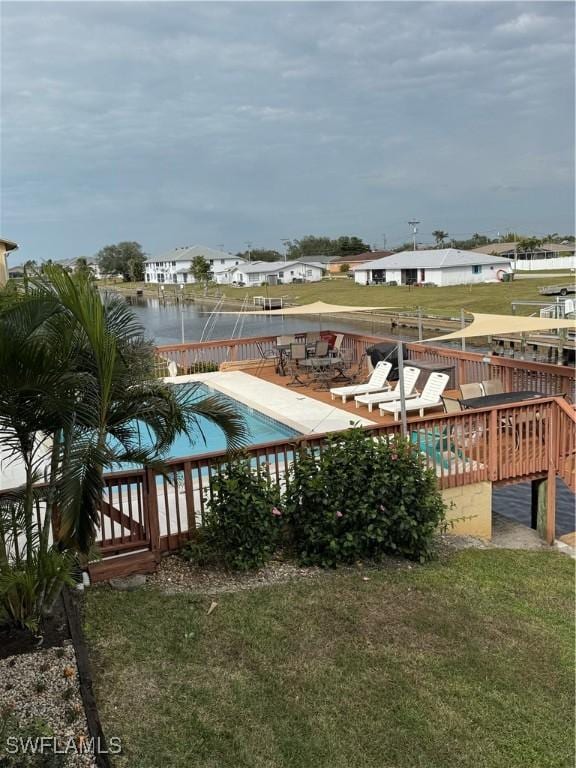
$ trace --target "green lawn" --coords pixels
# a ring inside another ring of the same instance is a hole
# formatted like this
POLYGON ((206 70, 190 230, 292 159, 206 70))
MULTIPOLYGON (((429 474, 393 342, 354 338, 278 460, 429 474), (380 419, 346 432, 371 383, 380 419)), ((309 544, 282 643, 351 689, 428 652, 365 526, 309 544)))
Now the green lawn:
POLYGON ((131 593, 114 592, 106 588, 91 589, 86 595, 86 628, 94 662, 96 692, 106 735, 122 737, 125 754, 116 764, 127 767, 254 768, 553 768, 573 766, 573 561, 553 553, 467 550, 426 566, 392 566, 376 571, 338 571, 310 580, 217 596, 218 607, 208 616, 211 597, 186 594, 166 596, 151 588, 131 593))
MULTIPOLYGON (((272 297, 285 296, 299 304, 320 300, 339 304, 368 305, 414 309, 419 306, 433 314, 458 316, 462 307, 472 311, 510 314, 512 300, 548 301, 537 293, 539 287, 562 282, 560 278, 543 277, 532 279, 518 279, 510 283, 490 283, 467 286, 409 288, 405 287, 361 286, 346 278, 336 278, 315 283, 249 288, 218 286, 219 292, 242 301, 246 296, 265 295, 272 297)), ((158 295, 158 286, 149 286, 139 283, 114 286, 129 291, 145 287, 150 296, 158 295)), ((203 288, 186 285, 185 294, 202 297, 203 288)), ((165 292, 168 296, 181 291, 178 286, 166 285, 165 292)), ((518 309, 518 314, 532 314, 538 307, 524 307, 518 309)), ((548 297, 553 304, 555 297, 548 297)), ((209 293, 214 293, 213 287, 209 293)))

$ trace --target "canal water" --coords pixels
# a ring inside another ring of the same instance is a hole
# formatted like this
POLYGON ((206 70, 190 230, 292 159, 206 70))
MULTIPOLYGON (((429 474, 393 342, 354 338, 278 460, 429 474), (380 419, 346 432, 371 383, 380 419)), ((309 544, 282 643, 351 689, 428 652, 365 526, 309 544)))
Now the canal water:
MULTIPOLYGON (((186 342, 256 336, 289 334, 298 331, 312 331, 336 327, 343 331, 389 336, 393 335, 389 328, 370 321, 337 320, 333 317, 324 318, 286 317, 242 317, 239 312, 215 313, 213 305, 204 305, 199 303, 179 305, 154 299, 137 297, 128 299, 147 332, 159 345, 180 343, 183 335, 186 342)), ((493 511, 530 526, 530 482, 496 489, 493 494, 493 511)), ((575 497, 561 480, 557 480, 557 497, 556 532, 557 536, 576 530, 575 497)), ((397 337, 412 341, 417 334, 411 334, 409 329, 402 329, 402 335, 397 337)))

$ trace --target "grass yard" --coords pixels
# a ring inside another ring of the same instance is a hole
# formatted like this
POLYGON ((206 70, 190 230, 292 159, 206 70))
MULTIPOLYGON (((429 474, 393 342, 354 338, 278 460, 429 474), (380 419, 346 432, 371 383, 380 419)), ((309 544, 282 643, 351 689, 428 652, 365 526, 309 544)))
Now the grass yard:
POLYGON ((217 596, 218 607, 208 616, 211 597, 190 594, 164 595, 152 588, 126 593, 98 587, 87 592, 85 623, 94 666, 96 692, 106 735, 122 737, 125 754, 116 764, 124 767, 249 768, 566 768, 573 766, 573 613, 574 563, 554 553, 470 550, 448 555, 428 566, 391 565, 380 570, 334 571, 313 579, 217 596))
MULTIPOLYGON (((472 311, 511 314, 511 301, 519 300, 548 301, 554 304, 554 297, 540 297, 537 288, 564 281, 559 278, 541 277, 531 279, 518 279, 510 283, 490 283, 467 286, 433 287, 412 288, 404 286, 391 287, 377 286, 362 286, 349 279, 340 277, 315 283, 248 288, 218 286, 218 292, 241 302, 246 296, 264 295, 272 297, 284 296, 299 304, 304 304, 318 300, 339 304, 368 305, 399 308, 404 310, 415 309, 419 306, 432 314, 458 316, 462 307, 472 311)), ((158 287, 138 283, 118 285, 114 287, 132 292, 137 289, 145 289, 150 296, 158 296, 158 287)), ((190 285, 185 288, 185 294, 202 298, 203 288, 190 285)), ((180 293, 180 287, 167 284, 164 289, 167 296, 180 293)), ((520 307, 517 314, 532 314, 538 307, 520 307)), ((209 293, 214 294, 213 287, 209 293)))

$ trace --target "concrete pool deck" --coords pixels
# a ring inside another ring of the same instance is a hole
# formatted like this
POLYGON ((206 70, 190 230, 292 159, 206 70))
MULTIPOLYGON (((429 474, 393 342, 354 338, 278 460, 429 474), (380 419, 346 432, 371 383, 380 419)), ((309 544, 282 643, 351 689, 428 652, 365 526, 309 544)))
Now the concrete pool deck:
POLYGON ((366 418, 352 414, 334 405, 329 405, 309 397, 295 389, 289 389, 240 371, 226 371, 164 378, 165 382, 177 384, 201 382, 214 389, 304 434, 320 433, 345 430, 353 425, 368 426, 377 423, 366 418))

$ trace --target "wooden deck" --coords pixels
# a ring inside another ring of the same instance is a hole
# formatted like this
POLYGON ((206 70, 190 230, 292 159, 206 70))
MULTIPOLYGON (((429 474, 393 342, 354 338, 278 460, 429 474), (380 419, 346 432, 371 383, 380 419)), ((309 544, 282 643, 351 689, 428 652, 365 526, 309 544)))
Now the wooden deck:
MULTIPOLYGON (((392 414, 381 415, 376 405, 370 413, 366 405, 356 408, 353 397, 344 404, 340 398, 332 399, 329 389, 309 385, 288 387, 293 391, 319 401, 346 412, 352 416, 363 417, 378 424, 395 424, 394 418, 392 414)), ((281 387, 287 387, 291 376, 283 376, 276 372, 274 365, 262 365, 238 369, 281 387)), ((437 408, 427 409, 426 415, 438 414, 443 413, 443 409, 441 405, 437 408)), ((418 411, 408 413, 408 421, 415 421, 420 419, 418 411)), ((458 390, 446 390, 445 394, 449 397, 460 397, 458 390)), ((347 385, 346 381, 336 381, 329 386, 337 387, 347 385)), ((426 381, 426 375, 424 371, 422 379, 426 381)), ((421 381, 417 388, 422 389, 421 381)), ((361 377, 358 381, 364 381, 361 377)))
MULTIPOLYGON (((538 498, 545 513, 540 533, 550 543, 555 537, 555 480, 558 475, 572 491, 576 492, 576 413, 562 394, 574 395, 576 376, 573 368, 520 361, 409 342, 406 346, 409 360, 426 360, 444 364, 452 369, 451 386, 497 378, 501 380, 506 391, 534 390, 543 394, 540 400, 444 415, 441 408, 426 411, 424 418, 413 412, 409 414, 409 437, 435 476, 441 489, 453 488, 488 481, 498 485, 535 479, 540 490, 538 498)), ((161 553, 177 549, 194 536, 203 522, 206 504, 212 492, 212 479, 226 467, 229 457, 224 451, 168 460, 166 474, 147 468, 106 475, 98 541, 103 560, 89 568, 94 579, 107 578, 114 574, 153 569, 161 553)), ((272 365, 262 365, 263 356, 274 351, 275 336, 257 337, 158 347, 159 365, 175 362, 180 375, 235 368, 285 388, 290 379, 277 374, 272 365)), ((255 467, 265 465, 272 481, 282 488, 301 447, 320 452, 332 435, 315 433, 255 446, 247 451, 255 467)), ((401 434, 401 425, 390 416, 381 416, 378 409, 373 410, 332 399, 328 390, 310 386, 289 389, 349 414, 351 421, 361 416, 374 422, 364 430, 376 439, 389 439, 401 434)), ((366 348, 383 338, 347 333, 342 347, 357 361, 364 359, 366 348)))

